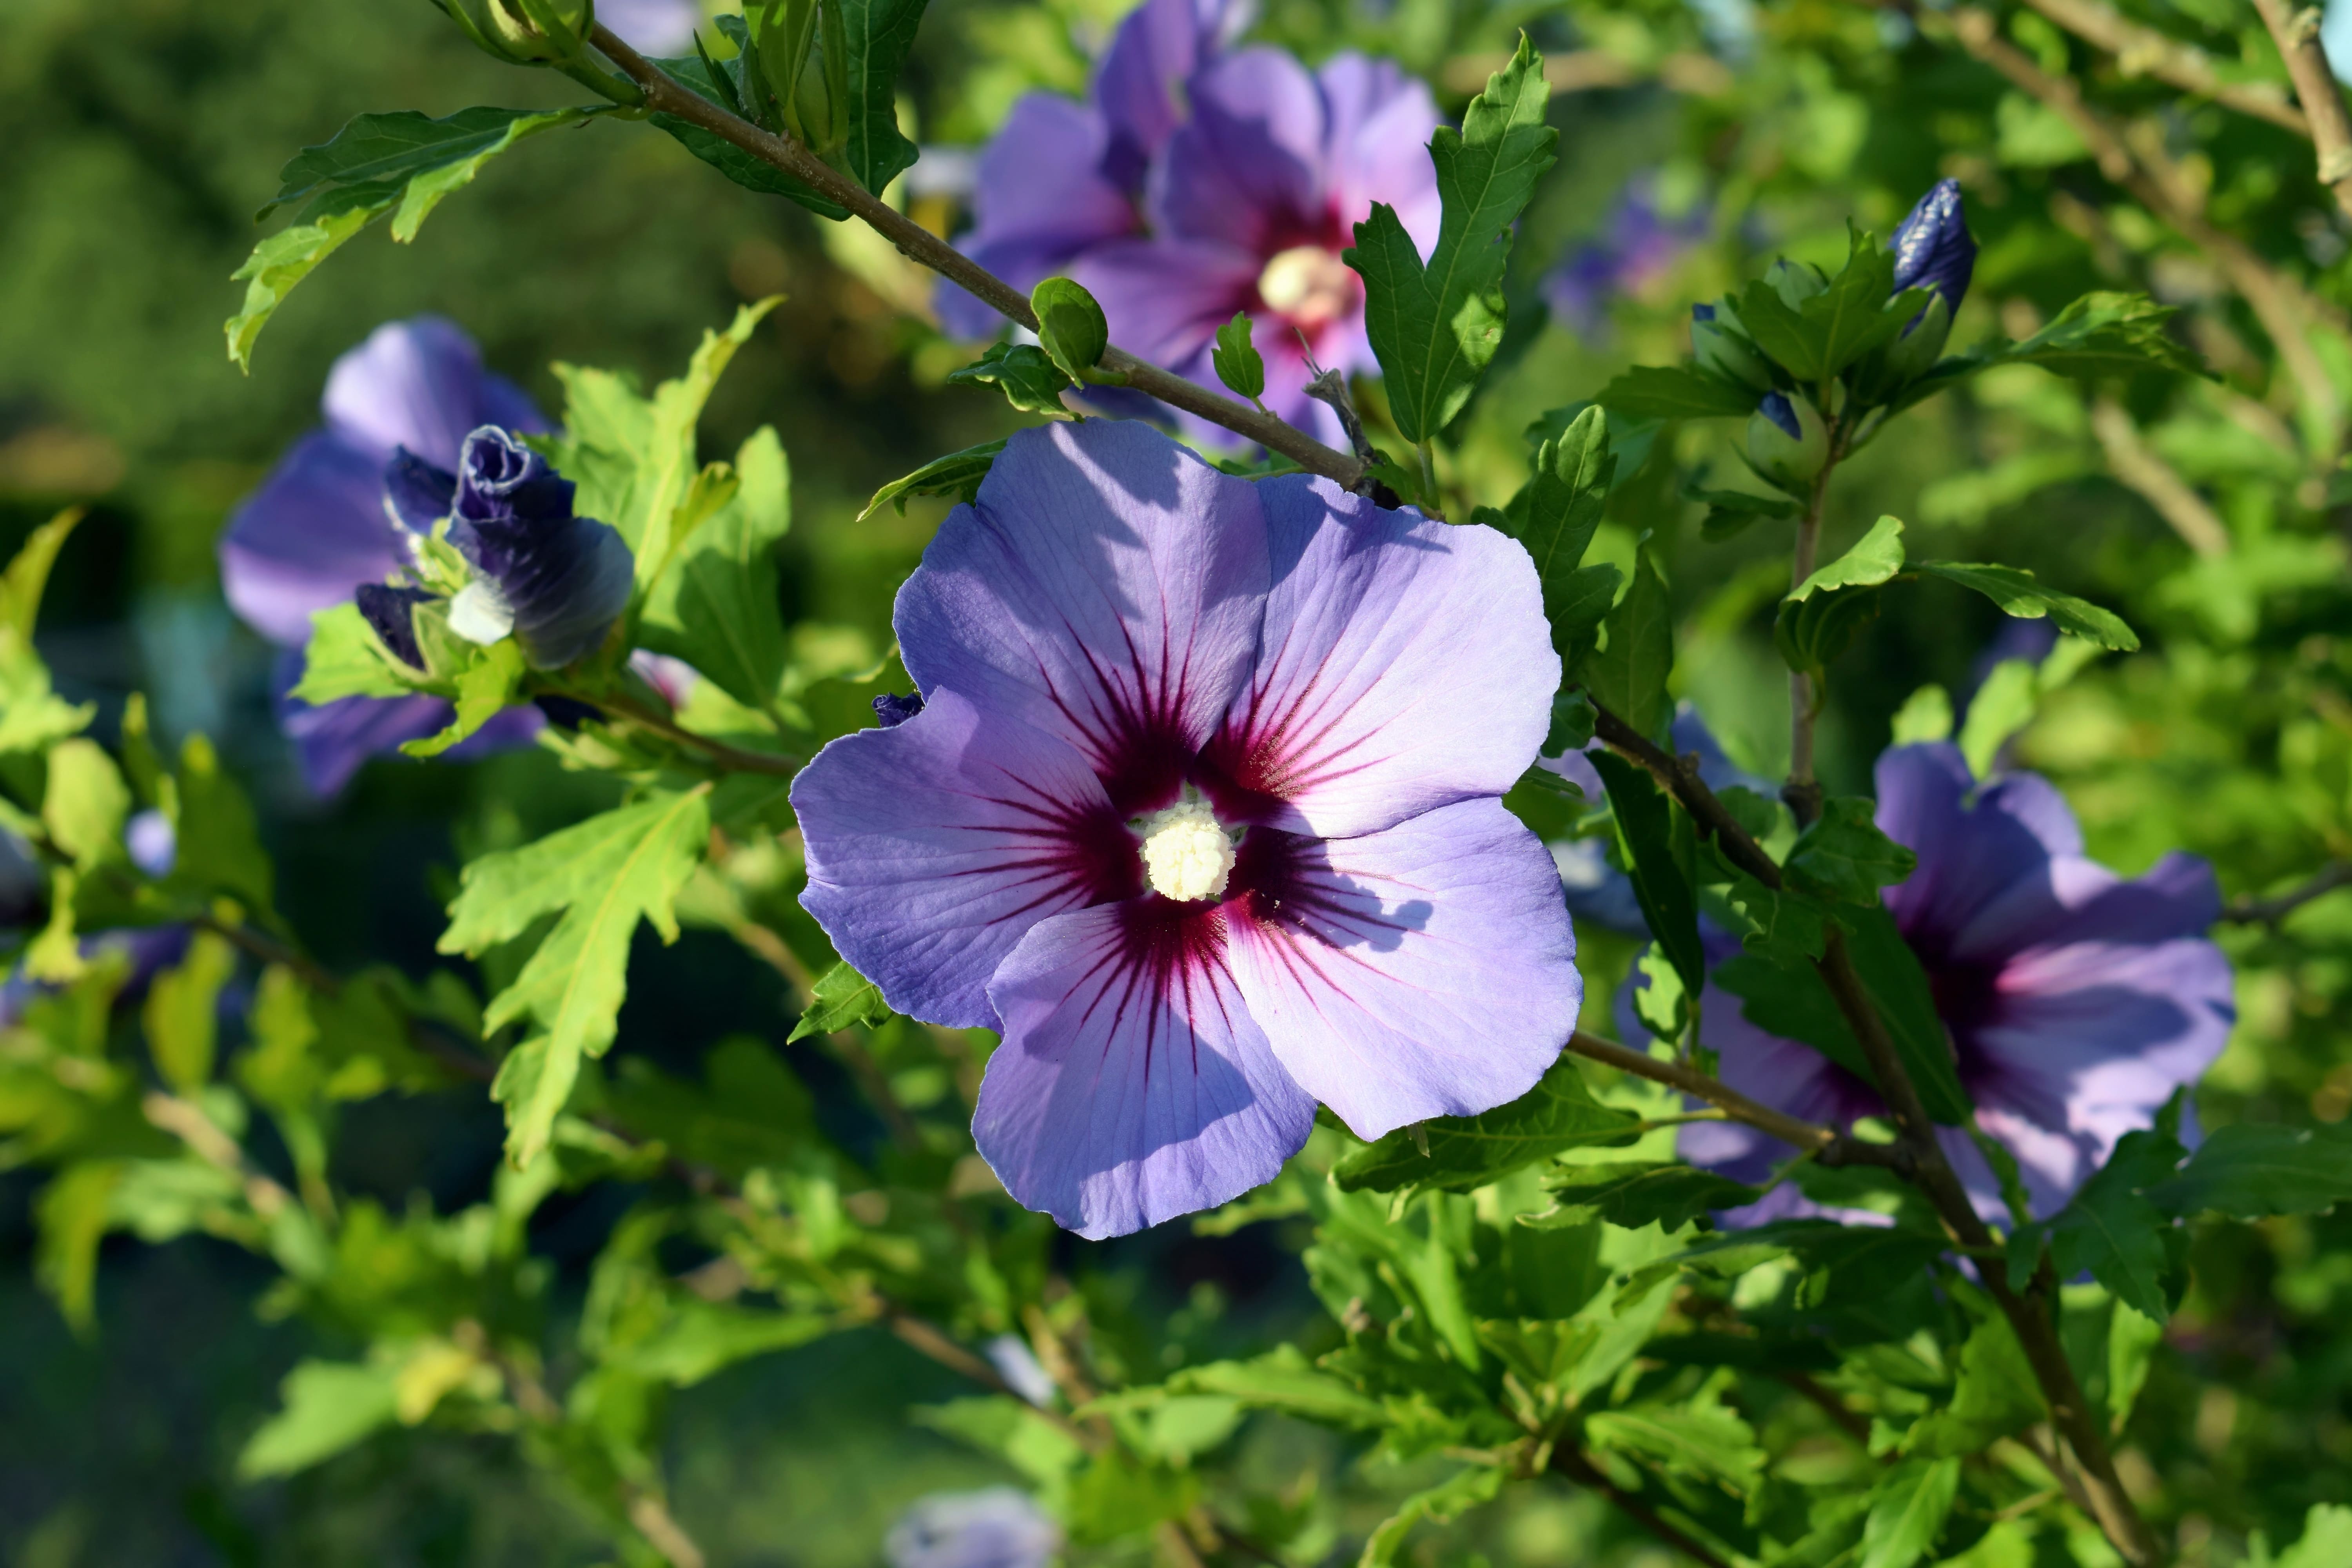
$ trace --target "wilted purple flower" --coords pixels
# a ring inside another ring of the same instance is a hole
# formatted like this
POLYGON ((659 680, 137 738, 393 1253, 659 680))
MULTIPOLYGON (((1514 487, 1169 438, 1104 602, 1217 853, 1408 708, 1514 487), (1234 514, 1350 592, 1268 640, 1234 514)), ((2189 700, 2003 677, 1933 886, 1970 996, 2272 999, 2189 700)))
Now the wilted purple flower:
MULTIPOLYGON (((311 613, 348 601, 361 584, 380 583, 409 559, 384 506, 384 469, 401 447, 437 465, 455 466, 466 434, 486 422, 532 432, 551 427, 519 387, 483 369, 478 349, 456 325, 435 317, 385 324, 334 363, 322 400, 326 426, 301 437, 232 517, 218 549, 223 587, 231 606, 259 634, 289 650, 299 650, 310 637, 311 613)), ((289 652, 277 672, 278 717, 295 746, 310 787, 321 795, 336 794, 367 758, 445 728, 453 710, 440 698, 349 699, 315 708, 287 696, 300 676, 299 652, 289 652)), ((466 755, 526 741, 541 722, 535 710, 520 707, 502 713, 452 755, 466 755)))
MULTIPOLYGON (((1145 358, 1212 385, 1214 331, 1240 311, 1254 318, 1253 342, 1266 363, 1265 402, 1279 416, 1340 440, 1336 415, 1305 395, 1307 358, 1350 374, 1377 368, 1364 329, 1361 279, 1339 259, 1375 200, 1390 203, 1424 253, 1434 244, 1441 210, 1427 146, 1439 117, 1426 89, 1391 64, 1349 53, 1336 56, 1314 72, 1271 47, 1214 53, 1221 11, 1187 0, 1151 0, 1125 23, 1096 87, 1097 109, 1035 95, 1024 100, 982 162, 973 254, 1024 287, 1059 268, 1085 286, 1103 306, 1114 341, 1145 358)), ((944 297, 941 309, 952 329, 981 336, 994 324, 944 297)))
MULTIPOLYGON (((457 635, 482 645, 513 635, 533 668, 559 668, 595 649, 629 602, 635 559, 618 531, 607 523, 572 513, 575 487, 508 431, 488 425, 467 436, 455 475, 402 450, 388 471, 388 500, 400 524, 423 536, 447 517, 447 540, 478 574, 450 603, 449 626, 457 635)), ((411 612, 372 595, 380 612, 399 622, 411 612)))
POLYGON ((1270 1178, 1306 1138, 1318 1098, 1363 1137, 1434 1115, 1474 1112, 1513 1100, 1537 1079, 1573 1027, 1581 989, 1558 877, 1539 843, 1498 802, 1537 752, 1558 678, 1532 565, 1520 547, 1484 527, 1447 527, 1298 475, 1255 484, 1223 475, 1145 425, 1097 420, 1016 433, 971 504, 952 511, 898 597, 894 625, 925 706, 907 721, 835 740, 794 782, 810 872, 803 904, 894 1007, 932 1023, 1001 1029, 974 1118, 978 1146, 1014 1197, 1087 1237, 1118 1235, 1226 1200, 1270 1178))
MULTIPOLYGON (((2205 933, 2221 910, 2211 870, 2201 860, 2173 853, 2139 879, 2125 880, 2084 857, 2079 828, 2061 795, 2038 774, 2011 773, 1977 786, 1957 748, 1938 743, 1890 749, 1877 763, 1878 826, 1919 857, 1914 875, 1885 893, 1885 904, 1927 972, 1981 1128, 2014 1153, 2036 1214, 2054 1212, 2127 1131, 2147 1127, 2176 1089, 2194 1082, 2225 1046, 2234 1015, 2230 964, 2205 933)), ((1767 1104, 1834 1126, 1885 1112, 1874 1090, 1809 1047, 1765 1034, 1741 1016, 1739 999, 1710 984, 1702 1002, 1702 1040, 1719 1053, 1722 1080, 1767 1104)), ((1761 1178, 1777 1153, 1764 1135, 1732 1123, 1685 1126, 1679 1138, 1685 1158, 1746 1179, 1761 1178)), ((1945 1150, 1987 1217, 2004 1213, 1995 1175, 1962 1131, 1939 1130, 1945 1150)), ((1741 1218, 1783 1213, 1798 1201, 1782 1188, 1741 1218)))
POLYGON ((919 1500, 893 1525, 883 1549, 891 1568, 1045 1568, 1062 1545, 1062 1532, 1028 1495, 1011 1488, 1001 1487, 969 1493, 938 1494, 919 1500))
POLYGON ((1914 288, 1936 290, 1943 296, 1948 310, 1956 313, 1969 287, 1977 247, 1966 226, 1961 189, 1957 179, 1942 179, 1923 196, 1895 230, 1890 244, 1895 255, 1894 288, 1896 292, 1914 288))
POLYGON ((1654 180, 1639 177, 1626 186, 1600 237, 1570 252, 1545 279, 1541 292, 1554 318, 1588 340, 1606 332, 1609 303, 1617 296, 1636 293, 1668 272, 1685 250, 1706 235, 1707 221, 1703 210, 1669 219, 1658 210, 1654 180))

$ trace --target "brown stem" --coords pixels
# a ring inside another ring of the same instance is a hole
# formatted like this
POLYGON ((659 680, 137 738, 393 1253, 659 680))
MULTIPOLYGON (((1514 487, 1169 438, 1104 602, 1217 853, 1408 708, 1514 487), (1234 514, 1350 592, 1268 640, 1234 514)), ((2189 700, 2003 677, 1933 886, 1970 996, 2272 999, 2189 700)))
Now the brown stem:
MULTIPOLYGON (((1022 293, 820 160, 796 139, 772 134, 691 91, 599 24, 591 36, 594 45, 639 87, 648 109, 693 124, 790 175, 855 215, 892 242, 902 254, 958 284, 1016 324, 1034 331, 1038 324, 1028 300, 1022 293)), ((1366 468, 1360 459, 1334 451, 1278 418, 1215 394, 1114 346, 1100 360, 1102 369, 1126 377, 1127 385, 1234 432, 1350 489, 1361 480, 1366 468)))
POLYGON ((1824 1163, 1895 1163, 1895 1151, 1886 1146, 1862 1143, 1832 1128, 1804 1121, 1749 1099, 1715 1079, 1680 1063, 1663 1062, 1625 1046, 1579 1030, 1571 1034, 1567 1051, 1664 1085, 1721 1108, 1728 1116, 1802 1150, 1820 1151, 1824 1163))
MULTIPOLYGON (((2141 1568, 2158 1560, 2154 1538, 2120 1484, 2104 1431, 2093 1416, 2056 1334, 2051 1306, 2057 1286, 2046 1256, 2026 1297, 2011 1291, 2000 1267, 1984 1268, 1985 1282, 2017 1332, 2056 1425, 2077 1454, 2095 1520, 2128 1563, 2141 1568)), ((1997 1245, 1946 1158, 1928 1114, 1846 949, 1842 931, 1830 923, 1817 969, 1858 1042, 1913 1164, 1905 1174, 1926 1194, 1953 1240, 1965 1251, 1990 1253, 1997 1245)), ((1605 742, 1646 768, 1681 802, 1700 829, 1712 837, 1727 858, 1775 890, 1784 884, 1780 868, 1730 816, 1697 774, 1696 760, 1671 757, 1608 710, 1594 704, 1596 731, 1605 742)))
POLYGON ((1707 1568, 1731 1568, 1727 1561, 1670 1523, 1635 1497, 1618 1487, 1577 1450, 1564 1446, 1553 1454, 1552 1468, 1577 1484, 1600 1494, 1660 1541, 1707 1568))
POLYGON ((2254 5, 2281 56, 2307 120, 2317 159, 2317 176, 2330 188, 2341 211, 2352 217, 2352 118, 2319 40, 2321 12, 2316 8, 2294 10, 2283 0, 2254 0, 2254 5))
POLYGON ((2295 910, 2352 881, 2352 860, 2339 860, 2329 865, 2297 887, 2266 900, 2237 900, 2225 908, 2220 919, 2232 922, 2274 926, 2295 910))
POLYGON ((2112 397, 2103 395, 2092 399, 2089 422, 2116 478, 2144 498, 2201 559, 2213 560, 2229 553, 2231 539, 2221 521, 2179 473, 2146 445, 2128 412, 2112 397))
POLYGON ((730 769, 782 777, 794 777, 802 763, 795 758, 746 751, 685 729, 625 697, 609 695, 596 697, 563 689, 552 689, 551 693, 616 714, 628 723, 692 750, 698 750, 730 769))
POLYGON ((2314 134, 2308 119, 2271 82, 2231 83, 2220 79, 2204 50, 2126 18, 2101 0, 2027 0, 2027 4, 2054 23, 2116 57, 2117 68, 2126 77, 2147 76, 2234 110, 2269 121, 2308 139, 2314 134))

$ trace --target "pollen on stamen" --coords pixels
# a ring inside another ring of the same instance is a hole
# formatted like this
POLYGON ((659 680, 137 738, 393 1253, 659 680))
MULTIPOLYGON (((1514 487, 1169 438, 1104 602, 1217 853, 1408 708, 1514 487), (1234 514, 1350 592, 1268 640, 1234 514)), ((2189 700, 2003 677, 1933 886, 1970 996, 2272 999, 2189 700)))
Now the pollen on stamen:
POLYGON ((1195 799, 1188 799, 1144 816, 1135 826, 1142 839, 1140 851, 1149 887, 1173 901, 1195 901, 1222 896, 1236 858, 1234 843, 1206 804, 1195 799))

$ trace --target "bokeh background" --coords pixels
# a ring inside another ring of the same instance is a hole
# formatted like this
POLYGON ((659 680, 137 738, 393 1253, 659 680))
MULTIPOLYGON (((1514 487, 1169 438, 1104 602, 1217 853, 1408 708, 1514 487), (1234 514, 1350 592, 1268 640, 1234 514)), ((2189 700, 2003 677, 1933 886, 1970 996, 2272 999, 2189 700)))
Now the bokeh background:
MULTIPOLYGON (((571 101, 570 84, 487 60, 417 0, 7 0, 0 22, 0 552, 64 503, 92 508, 58 569, 39 640, 68 697, 100 701, 101 736, 142 689, 166 738, 208 731, 262 801, 288 913, 326 964, 427 966, 459 847, 505 843, 577 814, 580 786, 535 752, 465 767, 379 762, 331 804, 306 795, 268 713, 268 650, 223 605, 213 552, 228 510, 315 415, 328 364, 381 321, 428 311, 451 317, 551 410, 556 360, 666 375, 744 300, 788 295, 723 382, 703 431, 708 453, 773 423, 794 465, 784 593, 805 660, 856 669, 887 647, 887 604, 940 514, 931 502, 855 521, 877 485, 1013 422, 994 395, 943 384, 969 354, 929 322, 927 282, 878 242, 725 184, 662 136, 614 123, 540 139, 444 205, 411 247, 369 233, 304 284, 268 330, 248 379, 225 359, 219 329, 280 163, 362 110, 571 101)), ((1257 32, 1313 59, 1347 46, 1398 57, 1456 111, 1523 25, 1569 73, 1554 104, 1562 157, 1519 237, 1506 362, 1461 430, 1448 467, 1464 491, 1499 503, 1523 471, 1526 426, 1591 396, 1618 367, 1682 353, 1685 311, 1783 251, 1835 260, 1848 216, 1883 234, 1935 177, 1960 175, 1984 253, 1954 341, 2028 330, 2087 287, 2147 287, 2196 312, 2195 340, 2234 377, 2230 394, 2136 385, 2129 409, 2225 515, 2233 553, 2200 563, 2147 500, 2113 479, 2078 387, 2020 368, 1916 412, 1841 478, 1831 550, 1883 510, 1906 518, 1919 553, 2015 563, 2127 614, 2149 651, 2095 667, 2047 699, 2013 754, 2061 778, 2102 858, 2131 874, 2174 845, 2212 855, 2231 892, 2264 889, 2346 849, 2352 671, 2344 521, 2278 445, 2286 422, 2227 292, 2079 173, 2079 158, 1965 58, 1919 45, 1897 17, 1823 1, 1527 6, 1443 0, 1269 0, 1257 32)), ((600 1539, 505 1446, 402 1432, 278 1485, 239 1487, 231 1468, 309 1333, 257 1311, 265 1272, 226 1246, 108 1244, 95 1337, 77 1340, 30 1281, 30 1175, 0 1172, 0 1558, 16 1564, 592 1563, 600 1539)), ((2281 1536, 2352 1467, 2351 1220, 2320 1217, 2201 1241, 2198 1282, 2127 1449, 2205 1509, 2213 1563, 2237 1562, 2252 1530, 2281 1536)), ((675 1509, 719 1564, 870 1564, 896 1512, 922 1492, 1005 1479, 992 1464, 905 1422, 908 1406, 958 1392, 894 1342, 866 1334, 757 1360, 677 1397, 669 1457, 675 1509)), ((1709 544, 1679 484, 1731 470, 1724 429, 1689 428, 1618 495, 1596 552, 1626 563, 1644 531, 1667 562, 1680 614, 1685 689, 1742 764, 1770 773, 1785 757, 1786 689, 1768 634, 1786 552, 1770 529, 1709 544)), ((908 199, 926 223, 957 222, 956 150, 979 143, 1024 89, 1080 90, 1122 0, 934 0, 908 76, 905 116, 927 150, 908 199)), ((2352 1106, 2352 916, 2339 896, 2281 934, 2235 936, 2245 1024, 2200 1101, 2205 1115, 2342 1118, 2352 1106)), ((1268 1226, 1221 1239, 1171 1228, 1067 1259, 1105 1301, 1194 1355, 1319 1330, 1291 1236, 1268 1226)), ((1905 699, 1936 682, 1962 705, 2000 654, 2038 655, 1980 601, 1910 590, 1842 669, 1823 739, 1832 787, 1858 791, 1905 699)), ((619 1046, 682 1069, 730 1032, 782 1040, 793 1019, 775 979, 726 939, 696 933, 636 953, 619 1046)), ((496 1108, 471 1093, 359 1106, 340 1142, 338 1181, 393 1205, 477 1202, 498 1160, 496 1108)), ((2256 123, 2181 128, 2229 219, 2328 299, 2352 296, 2299 145, 2256 123)), ((1446 1549, 1508 1564, 1663 1563, 1580 1495, 1521 1487, 1446 1549)), ((572 1300, 626 1193, 552 1202, 532 1235, 572 1300)), ((1409 1489, 1278 1423, 1259 1430, 1267 1465, 1376 1498, 1409 1489)), ((1584 945, 1594 994, 1605 997, 1632 950, 1595 931, 1584 945)), ((824 1093, 825 1059, 793 1058, 824 1093)))

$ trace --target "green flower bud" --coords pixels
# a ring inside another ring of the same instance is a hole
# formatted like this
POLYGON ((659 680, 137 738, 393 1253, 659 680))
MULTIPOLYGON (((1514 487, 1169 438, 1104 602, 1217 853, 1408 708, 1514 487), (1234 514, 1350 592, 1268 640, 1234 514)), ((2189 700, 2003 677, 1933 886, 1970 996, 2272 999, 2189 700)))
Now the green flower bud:
POLYGON ((1950 309, 1940 290, 1886 351, 1885 366, 1894 385, 1906 384, 1931 368, 1940 357, 1951 327, 1950 309))
POLYGON ((1784 303, 1792 310, 1801 309, 1805 301, 1823 292, 1828 282, 1819 268, 1809 264, 1781 258, 1767 272, 1767 279, 1784 303))
POLYGON ((1691 339, 1696 364, 1703 369, 1761 393, 1771 387, 1768 365, 1747 340, 1736 331, 1736 319, 1727 319, 1727 308, 1718 305, 1698 304, 1692 306, 1691 339))
POLYGON ((1748 422, 1745 447, 1750 463, 1766 477, 1792 489, 1806 486, 1820 473, 1828 458, 1827 431, 1818 412, 1803 394, 1766 393, 1748 422))
POLYGON ((551 64, 578 58, 585 49, 587 37, 594 24, 593 0, 438 0, 442 7, 478 47, 508 63, 529 65, 551 64))

